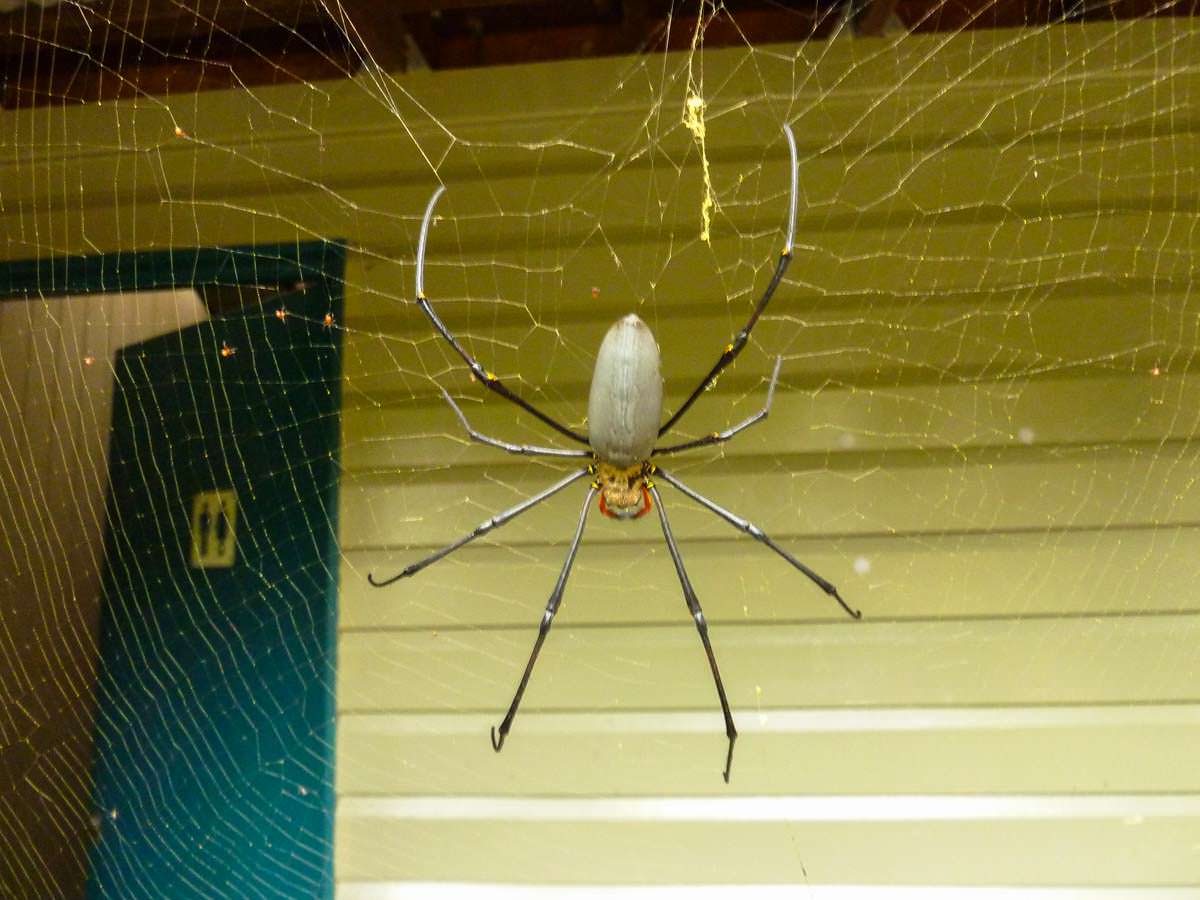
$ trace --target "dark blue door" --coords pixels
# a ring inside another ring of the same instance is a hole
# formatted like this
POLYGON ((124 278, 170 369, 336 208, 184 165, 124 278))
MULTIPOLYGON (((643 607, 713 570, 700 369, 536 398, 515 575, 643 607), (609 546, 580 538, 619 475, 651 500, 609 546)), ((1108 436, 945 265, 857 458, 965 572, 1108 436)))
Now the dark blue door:
POLYGON ((338 329, 328 327, 327 313, 340 322, 339 270, 259 306, 126 349, 119 358, 110 461, 109 516, 97 712, 95 796, 99 829, 89 894, 99 897, 317 897, 332 896, 333 761, 340 350, 338 329))

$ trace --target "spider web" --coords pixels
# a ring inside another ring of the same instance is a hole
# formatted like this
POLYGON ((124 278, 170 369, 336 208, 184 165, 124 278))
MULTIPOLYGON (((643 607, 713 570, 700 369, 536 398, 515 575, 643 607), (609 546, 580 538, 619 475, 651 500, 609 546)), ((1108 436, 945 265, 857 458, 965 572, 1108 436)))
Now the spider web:
POLYGON ((1197 27, 1177 6, 1073 6, 1020 28, 990 29, 1004 5, 796 9, 814 38, 774 44, 750 7, 680 7, 646 29, 648 53, 509 68, 421 71, 394 74, 350 5, 317 3, 344 54, 268 5, 245 4, 324 60, 323 79, 225 29, 211 3, 183 0, 199 30, 171 51, 180 65, 210 58, 220 92, 125 74, 150 42, 109 4, 63 3, 110 39, 81 51, 42 29, 41 6, 11 13, 0 178, 5 275, 0 280, 3 527, 0 568, 0 895, 194 896, 416 895, 553 896, 640 885, 634 896, 702 896, 905 884, 922 896, 989 885, 1179 889, 1197 885, 1199 673, 1195 651, 1200 570, 1196 269, 1197 27), (469 442, 438 389, 449 391, 477 430, 510 442, 566 446, 537 420, 484 390, 412 302, 420 215, 438 183, 447 186, 428 234, 425 293, 461 343, 518 395, 583 433, 594 353, 611 322, 634 311, 661 345, 667 414, 682 402, 748 317, 782 250, 790 194, 785 122, 798 138, 799 194, 794 261, 746 349, 678 425, 678 441, 730 427, 761 409, 776 358, 783 363, 771 417, 725 444, 661 461, 689 486, 756 523, 864 611, 857 623, 783 561, 660 482, 687 569, 703 604, 740 735, 730 788, 719 779, 725 744, 712 680, 654 516, 616 523, 592 512, 566 594, 503 754, 486 741, 511 699, 586 493, 582 482, 410 579, 375 591, 366 575, 389 576, 563 476, 564 461, 515 457, 469 442), (195 564, 199 521, 237 532, 233 568, 195 564), (256 55, 277 85, 258 85, 218 57, 222 47, 256 55), (229 526, 215 493, 237 483, 240 521, 229 526), (1021 862, 996 858, 995 845, 1028 847, 1021 862))

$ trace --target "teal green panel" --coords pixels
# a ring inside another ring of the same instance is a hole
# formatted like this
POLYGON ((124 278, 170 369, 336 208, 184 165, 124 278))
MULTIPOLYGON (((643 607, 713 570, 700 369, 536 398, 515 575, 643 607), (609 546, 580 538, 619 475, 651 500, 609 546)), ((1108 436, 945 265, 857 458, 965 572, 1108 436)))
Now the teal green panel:
POLYGON ((319 241, 310 243, 236 246, 216 248, 180 248, 151 252, 121 252, 94 256, 58 257, 13 262, 0 266, 0 295, 65 294, 92 292, 139 291, 206 284, 239 285, 280 285, 328 279, 335 285, 340 302, 344 247, 339 243, 319 241))
MULTIPOLYGON (((250 251, 193 251, 206 276, 222 282, 270 282, 283 273, 306 283, 269 304, 126 348, 118 358, 110 457, 110 484, 96 734, 95 799, 101 825, 88 892, 93 897, 319 897, 332 895, 334 725, 340 331, 322 325, 326 312, 341 320, 341 248, 320 245, 322 271, 292 262, 280 273, 277 259, 258 260, 250 251), (237 494, 231 527, 216 511, 194 517, 196 497, 218 491, 237 494), (202 526, 199 548, 215 558, 231 548, 233 565, 198 567, 193 558, 193 519, 202 526)), ((178 253, 167 270, 181 274, 178 253)))

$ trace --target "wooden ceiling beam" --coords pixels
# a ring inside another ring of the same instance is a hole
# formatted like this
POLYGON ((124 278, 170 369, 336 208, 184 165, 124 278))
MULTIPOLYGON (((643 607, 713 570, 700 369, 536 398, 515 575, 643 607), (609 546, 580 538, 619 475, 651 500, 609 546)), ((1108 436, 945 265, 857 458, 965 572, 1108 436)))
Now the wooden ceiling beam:
MULTIPOLYGON (((44 8, 34 3, 0 15, 0 54, 7 54, 31 41, 47 42, 62 47, 82 48, 91 45, 97 30, 116 29, 146 43, 177 40, 200 29, 233 33, 274 28, 295 29, 305 24, 328 21, 338 6, 316 0, 255 0, 246 3, 233 0, 187 0, 186 4, 155 0, 95 0, 89 3, 62 3, 44 8)), ((392 18, 463 10, 550 5, 556 0, 342 0, 341 5, 357 16, 392 18)))
POLYGON ((385 71, 404 71, 407 67, 406 35, 408 31, 404 21, 403 3, 384 3, 377 0, 341 0, 340 4, 330 10, 340 17, 337 23, 346 34, 348 44, 355 49, 364 63, 368 59, 385 71))
MULTIPOLYGON (((344 77, 358 71, 367 57, 387 71, 404 71, 411 42, 436 70, 687 49, 696 29, 696 16, 676 15, 669 0, 340 0, 340 5, 318 0, 94 0, 44 7, 34 4, 0 16, 0 100, 6 107, 114 99, 118 97, 344 77)), ((1198 14, 1200 0, 1030 0, 867 0, 854 25, 860 35, 879 34, 893 14, 911 32, 941 32, 1000 27, 1040 27, 1052 22, 1080 19, 1119 19, 1198 14)), ((834 34, 844 23, 845 6, 815 0, 789 5, 761 0, 729 0, 704 22, 704 45, 710 48, 820 39, 834 34)))
POLYGON ((1 106, 8 108, 121 99, 148 94, 156 95, 347 77, 355 68, 340 31, 327 23, 306 25, 285 35, 275 29, 194 38, 198 46, 171 49, 109 38, 97 40, 94 47, 77 49, 46 43, 35 45, 24 53, 0 57, 1 106))
POLYGON ((179 42, 204 33, 238 34, 249 31, 269 29, 296 29, 304 25, 328 20, 324 6, 312 0, 257 0, 252 4, 215 0, 190 0, 189 5, 142 0, 100 0, 87 4, 63 3, 51 7, 28 6, 0 16, 0 54, 9 54, 35 44, 45 44, 60 48, 83 49, 94 47, 98 39, 115 34, 140 42, 153 45, 179 42))

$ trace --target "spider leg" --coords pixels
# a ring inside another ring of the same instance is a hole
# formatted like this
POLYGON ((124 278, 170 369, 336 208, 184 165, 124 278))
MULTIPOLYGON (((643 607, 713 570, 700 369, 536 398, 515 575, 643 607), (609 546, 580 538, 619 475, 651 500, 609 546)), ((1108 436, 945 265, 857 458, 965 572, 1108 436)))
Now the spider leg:
POLYGON ((434 209, 445 188, 442 184, 436 189, 427 206, 420 231, 416 264, 416 288, 417 302, 436 329, 466 363, 476 378, 487 388, 511 401, 564 436, 583 444, 589 445, 586 437, 560 423, 521 398, 504 385, 496 375, 484 369, 482 365, 472 357, 445 325, 433 309, 424 292, 424 265, 427 240, 434 209))
POLYGON ((798 194, 798 155, 794 136, 789 125, 785 123, 783 128, 789 149, 791 165, 790 200, 787 239, 769 284, 758 301, 745 326, 725 348, 718 360, 692 393, 659 430, 659 436, 665 433, 678 421, 697 399, 715 380, 718 376, 739 354, 747 342, 751 331, 764 311, 781 281, 792 257, 798 194))
POLYGON ((755 525, 725 509, 687 486, 668 473, 656 467, 653 473, 689 497, 739 530, 768 546, 811 580, 827 594, 836 600, 846 613, 855 619, 861 619, 862 611, 851 608, 837 591, 836 587, 783 549, 755 525))
POLYGON ((765 403, 760 411, 749 417, 739 424, 727 430, 710 434, 694 440, 662 448, 656 448, 651 455, 662 455, 723 442, 728 440, 737 434, 764 419, 768 416, 772 402, 778 376, 783 358, 778 356, 776 363, 769 385, 765 403))
POLYGON ((725 782, 729 783, 733 751, 737 736, 726 694, 709 638, 707 623, 698 599, 688 577, 680 554, 671 531, 664 505, 656 488, 651 484, 649 490, 653 496, 657 508, 664 537, 682 587, 685 600, 694 620, 702 642, 714 679, 725 722, 728 745, 727 761, 723 774, 725 782))
POLYGON ((375 580, 372 573, 368 573, 368 581, 374 587, 385 587, 403 578, 411 576, 477 538, 510 521, 518 515, 539 504, 589 473, 589 469, 583 469, 572 473, 539 493, 481 523, 466 535, 422 559, 408 566, 399 573, 389 578, 379 581, 375 580))
POLYGON ((470 424, 462 410, 445 389, 439 386, 443 396, 458 417, 460 423, 472 440, 515 454, 533 456, 542 456, 566 458, 589 458, 593 455, 591 451, 553 448, 529 445, 518 445, 487 436, 475 430, 470 424))
POLYGON ((550 629, 554 617, 560 605, 567 581, 581 541, 591 502, 599 488, 593 486, 585 498, 574 537, 557 581, 551 593, 539 627, 539 631, 530 656, 511 703, 498 730, 499 738, 497 740, 497 729, 493 726, 491 736, 493 749, 497 752, 501 750, 510 729, 543 643, 550 629))

